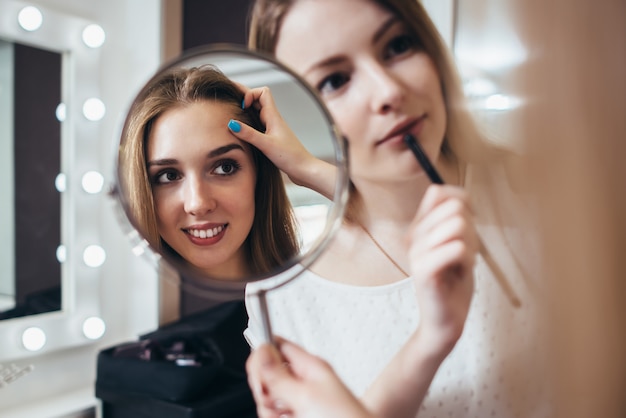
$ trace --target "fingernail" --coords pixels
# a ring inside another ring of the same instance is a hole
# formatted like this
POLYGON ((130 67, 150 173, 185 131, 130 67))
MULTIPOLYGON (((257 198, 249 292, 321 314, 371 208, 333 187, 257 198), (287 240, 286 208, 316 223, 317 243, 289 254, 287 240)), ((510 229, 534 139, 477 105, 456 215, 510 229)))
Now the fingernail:
POLYGON ((231 130, 236 133, 240 132, 241 128, 241 125, 236 121, 232 119, 228 122, 228 128, 231 130))
POLYGON ((242 100, 241 107, 243 109, 245 109, 245 96, 242 100))

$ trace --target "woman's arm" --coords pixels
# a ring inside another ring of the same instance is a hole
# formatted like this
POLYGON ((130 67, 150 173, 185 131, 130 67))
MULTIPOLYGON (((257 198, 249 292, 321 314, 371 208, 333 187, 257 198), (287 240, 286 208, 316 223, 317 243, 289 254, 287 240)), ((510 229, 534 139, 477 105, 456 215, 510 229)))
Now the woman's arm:
POLYGON ((256 106, 259 110, 261 119, 266 129, 264 134, 240 121, 235 125, 229 124, 232 133, 237 137, 255 146, 262 152, 281 170, 288 175, 295 184, 309 188, 332 200, 334 194, 337 171, 336 167, 330 163, 317 158, 305 148, 281 116, 268 87, 263 87, 246 90, 242 107, 256 106))

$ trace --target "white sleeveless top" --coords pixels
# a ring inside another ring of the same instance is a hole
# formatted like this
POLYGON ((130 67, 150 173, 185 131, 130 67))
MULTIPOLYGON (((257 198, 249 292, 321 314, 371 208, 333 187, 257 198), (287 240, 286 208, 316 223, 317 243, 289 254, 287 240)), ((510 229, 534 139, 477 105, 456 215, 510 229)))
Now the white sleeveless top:
MULTIPOLYGON (((527 294, 522 294, 523 308, 513 308, 488 272, 480 259, 476 268, 476 290, 462 337, 440 367, 420 410, 419 417, 459 417, 474 418, 497 417, 548 417, 552 415, 544 396, 548 395, 542 385, 545 381, 541 375, 539 335, 528 312, 533 305, 527 294)), ((357 396, 361 396, 416 328, 419 322, 414 288, 410 278, 390 285, 371 287, 360 287, 330 282, 306 270, 298 279, 268 294, 268 306, 274 334, 287 338, 328 361, 343 381, 357 396)), ((262 334, 256 301, 253 297, 248 297, 249 325, 244 334, 251 346, 257 346, 262 334)))
MULTIPOLYGON (((418 324, 416 299, 411 278, 389 285, 373 287, 361 287, 342 284, 326 280, 309 271, 306 271, 292 282, 267 294, 267 299, 273 333, 301 345, 310 352, 328 360, 344 383, 357 394, 362 393, 407 339, 418 324)), ((252 347, 258 345, 262 334, 257 306, 253 298, 248 297, 246 303, 250 319, 244 335, 252 347)), ((249 292, 255 287, 253 283, 247 286, 249 292)))
MULTIPOLYGON (((475 270, 475 292, 462 337, 440 367, 418 414, 420 418, 550 417, 554 414, 549 407, 543 338, 537 319, 536 284, 528 283, 528 277, 521 274, 509 249, 524 240, 527 232, 478 225, 478 229, 493 256, 507 274, 507 278, 522 301, 522 308, 515 308, 510 304, 481 257, 477 258, 475 270)), ((273 333, 288 339, 328 361, 346 385, 358 396, 362 395, 419 324, 418 310, 413 283, 410 278, 388 285, 370 287, 341 284, 324 279, 306 270, 302 275, 283 287, 267 294, 273 333)), ((252 348, 259 344, 262 331, 256 298, 249 296, 258 285, 250 283, 246 302, 250 322, 244 334, 252 348)), ((538 265, 539 260, 535 259, 525 265, 538 265)), ((524 253, 527 262, 530 255, 524 253)))

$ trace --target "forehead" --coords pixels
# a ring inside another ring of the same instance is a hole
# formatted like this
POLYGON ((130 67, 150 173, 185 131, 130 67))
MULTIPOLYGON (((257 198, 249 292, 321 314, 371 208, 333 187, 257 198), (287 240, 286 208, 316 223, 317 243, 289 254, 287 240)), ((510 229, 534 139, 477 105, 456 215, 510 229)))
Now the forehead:
POLYGON ((311 65, 319 60, 329 56, 343 54, 352 50, 359 44, 363 43, 367 44, 371 42, 372 38, 378 27, 391 17, 392 13, 373 1, 367 0, 300 0, 295 2, 283 19, 276 47, 276 55, 278 59, 300 70, 311 65))
POLYGON ((156 158, 163 154, 183 154, 190 146, 212 148, 231 143, 240 143, 238 139, 231 134, 227 127, 228 121, 235 116, 237 108, 234 104, 215 101, 204 100, 171 108, 160 115, 155 122, 147 141, 147 151, 150 158, 156 158))

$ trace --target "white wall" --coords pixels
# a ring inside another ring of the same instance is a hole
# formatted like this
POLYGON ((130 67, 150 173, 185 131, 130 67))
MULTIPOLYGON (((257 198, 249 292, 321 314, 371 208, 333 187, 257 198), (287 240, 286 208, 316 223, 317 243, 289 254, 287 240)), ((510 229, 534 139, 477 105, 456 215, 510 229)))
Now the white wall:
POLYGON ((421 2, 431 18, 447 45, 451 48, 453 47, 454 39, 454 32, 455 28, 454 25, 455 9, 454 0, 421 0, 421 2))
MULTIPOLYGON (((102 196, 102 202, 97 212, 90 215, 88 220, 98 226, 99 241, 107 252, 107 260, 101 268, 100 291, 101 315, 107 326, 106 334, 99 342, 13 362, 19 366, 34 365, 34 370, 29 374, 0 389, 0 416, 13 418, 26 417, 44 418, 70 415, 95 404, 94 391, 96 353, 102 348, 132 339, 158 327, 158 287, 155 268, 144 259, 135 257, 114 212, 114 205, 111 199, 102 196)), ((106 117, 98 124, 94 146, 98 149, 100 171, 104 174, 106 186, 110 185, 113 168, 114 144, 122 115, 134 94, 160 64, 161 47, 160 28, 161 17, 160 2, 153 0, 118 0, 96 1, 70 0, 34 0, 29 3, 93 21, 101 25, 106 33, 106 41, 101 51, 101 65, 99 71, 99 91, 107 109, 106 117)))
POLYGON ((472 106, 484 132, 494 141, 523 152, 525 138, 521 137, 524 130, 519 121, 519 113, 526 101, 524 88, 520 83, 520 78, 523 74, 523 66, 528 61, 530 52, 521 40, 518 32, 522 29, 516 11, 516 1, 506 0, 479 0, 471 2, 458 2, 456 12, 456 22, 454 46, 454 53, 472 106))

